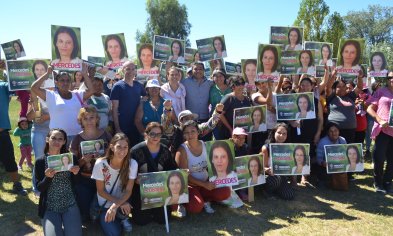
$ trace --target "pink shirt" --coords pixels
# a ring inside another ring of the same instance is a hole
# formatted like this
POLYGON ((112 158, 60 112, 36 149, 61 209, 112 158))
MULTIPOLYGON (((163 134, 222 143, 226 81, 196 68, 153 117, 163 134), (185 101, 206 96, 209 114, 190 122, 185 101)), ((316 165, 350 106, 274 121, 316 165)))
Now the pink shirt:
MULTIPOLYGON (((389 116, 391 103, 393 98, 393 92, 388 89, 389 88, 384 87, 377 90, 373 96, 369 98, 368 102, 377 106, 377 115, 382 119, 386 121, 389 121, 389 116)), ((374 140, 377 137, 381 131, 386 134, 393 137, 393 127, 386 127, 382 128, 378 122, 374 122, 373 130, 372 131, 371 136, 374 140)))

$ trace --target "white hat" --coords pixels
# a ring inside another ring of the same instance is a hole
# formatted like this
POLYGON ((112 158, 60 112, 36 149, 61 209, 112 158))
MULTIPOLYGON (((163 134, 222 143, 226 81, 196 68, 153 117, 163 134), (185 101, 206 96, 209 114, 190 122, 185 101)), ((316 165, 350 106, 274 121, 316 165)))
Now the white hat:
POLYGON ((157 88, 161 88, 161 87, 158 80, 156 79, 150 79, 152 80, 148 80, 147 83, 146 88, 151 88, 155 87, 157 88))
POLYGON ((188 110, 183 110, 185 111, 180 112, 178 116, 178 121, 181 121, 182 118, 186 116, 193 116, 193 120, 197 119, 198 118, 198 114, 195 114, 188 110))

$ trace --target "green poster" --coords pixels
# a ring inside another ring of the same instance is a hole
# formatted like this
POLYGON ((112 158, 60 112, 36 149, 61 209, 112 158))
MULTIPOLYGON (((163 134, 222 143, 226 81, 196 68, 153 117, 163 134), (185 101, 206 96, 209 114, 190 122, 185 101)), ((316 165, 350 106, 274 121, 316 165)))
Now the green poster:
POLYGON ((241 64, 234 63, 228 62, 225 61, 225 69, 226 73, 233 75, 241 75, 241 64))
POLYGON ((393 100, 391 100, 390 108, 389 117, 389 126, 392 127, 393 127, 393 100))
POLYGON ((314 65, 320 66, 324 66, 326 63, 329 67, 333 66, 332 58, 333 54, 333 43, 323 42, 305 41, 304 45, 304 49, 314 51, 314 65))
POLYGON ((81 151, 82 155, 94 154, 96 158, 104 155, 105 152, 104 141, 103 139, 99 139, 97 140, 82 141, 80 144, 81 151))
POLYGON ((63 153, 65 154, 47 156, 48 169, 49 168, 53 169, 56 171, 68 171, 73 165, 73 157, 71 153, 63 153))
POLYGON ((363 39, 340 39, 339 48, 337 56, 338 61, 337 62, 337 68, 338 70, 343 69, 342 73, 355 73, 361 69, 359 64, 363 64, 363 60, 365 53, 365 40, 363 39))
POLYGON ((247 83, 250 83, 250 81, 254 81, 256 80, 257 70, 257 59, 242 59, 241 62, 241 66, 243 74, 243 77, 247 83))
POLYGON ((266 182, 265 177, 263 163, 263 155, 248 155, 250 156, 235 157, 235 167, 238 178, 239 184, 231 187, 235 190, 248 187, 264 184, 266 182))
POLYGON ((233 125, 233 129, 236 127, 240 127, 244 129, 247 133, 261 132, 267 130, 266 121, 267 108, 265 104, 260 106, 246 107, 242 108, 238 108, 234 110, 233 125))
POLYGON ((2 47, 5 54, 6 60, 15 60, 18 58, 26 56, 26 54, 23 46, 20 39, 18 39, 13 41, 1 44, 2 47))
POLYGON ((125 38, 124 33, 120 33, 118 34, 102 35, 102 41, 105 54, 105 57, 106 61, 105 66, 106 66, 112 69, 116 69, 122 67, 123 64, 127 61, 128 61, 128 56, 125 38))
POLYGON ((183 40, 171 38, 156 35, 154 36, 153 51, 154 59, 163 61, 167 61, 179 63, 184 64, 186 63, 184 56, 185 50, 185 41, 183 40))
POLYGON ((153 45, 151 44, 137 44, 136 47, 138 56, 137 65, 138 69, 137 70, 137 81, 143 83, 151 79, 158 79, 159 75, 159 61, 153 60, 153 45))
POLYGON ((275 143, 269 145, 270 161, 270 166, 274 175, 310 175, 310 159, 309 154, 310 148, 310 144, 300 143, 275 143))
MULTIPOLYGON (((224 63, 223 59, 213 59, 215 60, 211 60, 207 62, 208 65, 212 72, 217 68, 222 68, 220 69, 226 70, 226 67, 224 63)), ((227 71, 226 73, 228 73, 227 71)))
POLYGON ((227 53, 226 48, 224 35, 219 36, 196 40, 197 47, 199 54, 200 61, 207 61, 215 59, 223 58, 227 57, 227 53))
POLYGON ((171 171, 165 171, 159 172, 145 173, 139 174, 140 180, 140 187, 141 203, 142 203, 141 210, 156 208, 168 205, 173 205, 187 203, 189 202, 188 187, 188 174, 187 170, 175 170, 171 171))
POLYGON ((105 60, 105 57, 98 57, 92 56, 88 56, 88 61, 97 65, 99 65, 104 66, 105 62, 106 58, 105 60))
POLYGON ((265 44, 259 44, 258 46, 257 69, 257 80, 260 81, 266 81, 271 78, 274 82, 278 82, 279 78, 279 74, 281 67, 281 62, 282 52, 281 45, 265 44))
POLYGON ((363 165, 364 161, 363 158, 362 145, 361 143, 354 143, 350 144, 344 144, 324 145, 325 152, 326 164, 327 169, 327 173, 333 173, 354 172, 361 172, 365 169, 363 165))
POLYGON ((208 167, 209 181, 214 183, 218 187, 237 185, 238 181, 237 175, 235 171, 234 162, 235 153, 234 152, 234 145, 232 141, 228 140, 219 140, 217 141, 213 141, 205 142, 206 146, 206 150, 209 158, 208 163, 208 167))
POLYGON ((185 60, 187 64, 190 64, 198 60, 195 59, 196 54, 198 53, 197 49, 187 48, 185 50, 185 60))
POLYGON ((312 119, 316 118, 315 110, 314 95, 311 91, 310 93, 305 93, 283 94, 277 94, 276 99, 276 110, 277 120, 293 120, 312 119))
POLYGON ((299 58, 301 51, 284 51, 283 53, 282 51, 281 62, 281 69, 280 67, 281 74, 293 75, 298 74, 298 68, 302 67, 301 66, 299 58))
POLYGON ((316 75, 314 75, 318 78, 320 78, 324 77, 325 70, 324 66, 316 66, 316 75))
POLYGON ((303 38, 303 28, 295 27, 289 27, 271 26, 270 41, 271 44, 279 44, 283 45, 283 49, 286 51, 287 50, 302 50, 303 38))
MULTIPOLYGON (((50 59, 36 59, 34 60, 15 60, 7 61, 8 76, 9 82, 9 87, 10 91, 23 90, 30 90, 32 83, 46 73, 50 59)), ((42 84, 41 88, 49 88, 54 87, 54 82, 53 77, 51 74, 50 77, 42 84)))

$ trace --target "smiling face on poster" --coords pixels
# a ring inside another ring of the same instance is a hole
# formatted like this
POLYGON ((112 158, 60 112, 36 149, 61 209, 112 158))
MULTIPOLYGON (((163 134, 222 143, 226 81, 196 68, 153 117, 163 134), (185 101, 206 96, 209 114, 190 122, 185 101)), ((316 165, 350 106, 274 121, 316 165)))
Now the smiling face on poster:
POLYGON ((370 67, 369 76, 372 77, 386 77, 388 72, 387 63, 385 55, 381 52, 373 52, 370 57, 369 63, 370 67))
POLYGON ((283 94, 278 94, 276 97, 276 114, 278 120, 288 120, 309 119, 313 119, 316 117, 315 112, 314 96, 312 92, 307 93, 283 94))
POLYGON ((251 155, 249 156, 235 157, 235 167, 239 182, 239 184, 231 187, 235 190, 252 186, 260 185, 266 183, 265 178, 263 166, 263 155, 251 155))
POLYGON ((272 168, 274 175, 308 175, 310 172, 310 160, 309 156, 310 144, 300 143, 288 143, 282 144, 276 143, 269 145, 270 151, 270 165, 272 168))
POLYGON ((138 60, 138 62, 137 67, 138 65, 137 74, 137 80, 141 82, 142 83, 145 81, 152 79, 157 79, 159 75, 159 67, 157 66, 160 62, 153 60, 153 48, 152 44, 137 44, 138 60))
POLYGON ((125 40, 124 33, 118 33, 120 34, 103 35, 102 38, 103 45, 105 53, 106 63, 104 64, 110 68, 115 69, 122 67, 123 64, 128 60, 127 57, 128 57, 125 40))
POLYGON ((242 59, 241 62, 242 67, 243 77, 247 83, 251 83, 254 84, 256 79, 257 69, 257 60, 255 59, 242 59))
POLYGON ((225 42, 224 35, 220 35, 222 36, 219 36, 208 38, 197 40, 196 39, 197 48, 199 53, 199 57, 200 61, 206 61, 227 57, 226 45, 225 42))
POLYGON ((53 169, 58 172, 63 171, 68 171, 73 165, 73 161, 72 154, 70 153, 63 153, 65 154, 47 156, 48 169, 49 168, 53 169))
POLYGON ((234 110, 233 127, 233 128, 238 127, 242 128, 248 133, 260 132, 265 131, 267 130, 266 121, 266 113, 267 115, 266 108, 267 110, 266 105, 261 105, 263 106, 258 106, 239 108, 234 110))
POLYGON ((153 47, 153 51, 154 59, 163 61, 167 61, 185 64, 186 62, 184 56, 185 49, 185 44, 184 40, 182 40, 171 38, 155 35, 154 38, 153 47))
POLYGON ((326 145, 324 146, 325 152, 326 161, 327 173, 333 173, 354 172, 362 172, 364 169, 364 162, 362 152, 362 143, 353 143, 351 144, 344 144, 326 145))
POLYGON ((18 39, 13 41, 1 44, 2 47, 5 54, 6 59, 9 60, 15 60, 18 58, 26 56, 26 54, 23 46, 20 39, 18 39))
POLYGON ((307 50, 303 50, 299 52, 298 60, 299 68, 297 68, 297 74, 305 74, 313 76, 315 76, 315 73, 314 56, 315 51, 307 50))
POLYGON ((337 73, 357 73, 361 68, 360 69, 360 64, 362 64, 362 60, 364 51, 365 40, 363 39, 341 39, 340 41, 338 53, 337 57, 338 57, 337 73))
POLYGON ((324 66, 325 64, 330 67, 333 65, 332 59, 333 51, 333 45, 332 43, 324 42, 320 42, 306 41, 304 44, 304 49, 314 51, 314 63, 315 65, 324 66))
MULTIPOLYGON (((187 48, 185 50, 185 60, 187 64, 191 64, 191 63, 195 62, 195 56, 198 52, 197 49, 187 48)), ((197 55, 197 61, 199 61, 199 55, 197 55)))
POLYGON ((271 79, 275 82, 277 82, 279 78, 279 72, 281 61, 280 63, 281 53, 281 49, 280 45, 273 45, 259 44, 258 48, 257 69, 257 79, 261 81, 268 81, 266 80, 271 79))
POLYGON ((303 28, 295 27, 283 27, 271 26, 270 43, 273 44, 283 44, 284 46, 284 51, 289 50, 302 50, 303 38, 303 28))
POLYGON ((99 157, 104 155, 105 153, 104 142, 105 141, 102 139, 97 140, 81 141, 80 146, 82 154, 83 155, 93 154, 95 157, 99 157))

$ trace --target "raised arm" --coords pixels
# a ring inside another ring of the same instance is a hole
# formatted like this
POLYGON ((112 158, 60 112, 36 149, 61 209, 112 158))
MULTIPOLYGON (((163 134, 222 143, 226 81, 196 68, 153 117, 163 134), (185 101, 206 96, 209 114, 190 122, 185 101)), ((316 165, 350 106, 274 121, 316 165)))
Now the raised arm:
POLYGON ((41 88, 41 86, 46 79, 48 79, 50 74, 52 74, 53 70, 51 66, 48 66, 47 72, 38 79, 35 81, 33 83, 31 87, 31 92, 45 101, 46 101, 46 90, 41 88))
POLYGON ((93 87, 92 81, 89 75, 93 77, 94 77, 95 70, 93 66, 89 68, 87 63, 83 63, 82 68, 82 73, 86 87, 88 88, 83 95, 83 100, 86 101, 93 95, 95 91, 93 87))

